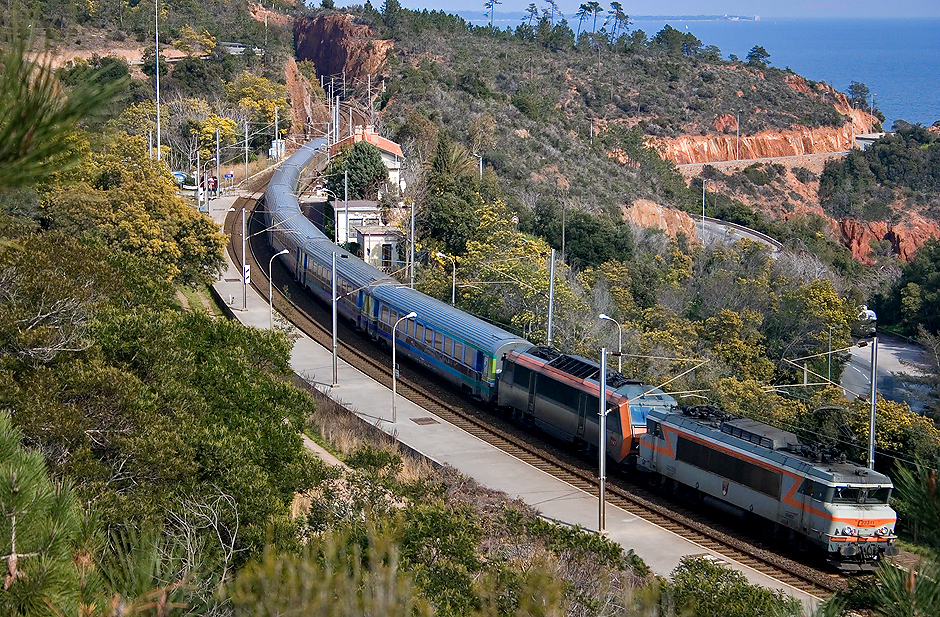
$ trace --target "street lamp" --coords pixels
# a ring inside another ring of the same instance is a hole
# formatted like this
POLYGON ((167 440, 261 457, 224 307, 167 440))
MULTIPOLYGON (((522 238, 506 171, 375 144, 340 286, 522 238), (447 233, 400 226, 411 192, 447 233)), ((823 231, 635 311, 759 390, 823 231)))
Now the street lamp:
POLYGON ((606 320, 613 322, 618 328, 618 373, 622 373, 622 329, 621 324, 609 316, 603 313, 599 315, 599 319, 606 320))
POLYGON ((268 272, 269 284, 269 329, 273 329, 273 293, 272 274, 273 260, 280 255, 288 254, 290 250, 285 248, 271 257, 269 261, 269 268, 268 272))
POLYGON ((209 183, 204 179, 209 166, 217 158, 213 157, 200 166, 199 160, 199 154, 197 149, 197 164, 199 176, 197 179, 197 209, 202 212, 202 197, 205 196, 206 209, 208 212, 209 194, 209 183), (203 184, 205 184, 205 188, 203 188, 203 184))
POLYGON ((397 386, 397 379, 396 344, 397 338, 396 334, 399 323, 405 320, 417 317, 417 313, 413 311, 400 318, 396 321, 392 331, 392 424, 397 423, 397 410, 396 406, 397 386))
MULTIPOLYGON (((877 357, 877 349, 878 345, 877 332, 877 316, 874 311, 863 305, 857 319, 862 323, 864 327, 869 328, 872 339, 871 370, 871 404, 869 430, 870 434, 868 458, 869 469, 874 469, 874 452, 876 409, 877 357)), ((863 346, 864 341, 858 345, 863 346)))
POLYGON ((607 353, 606 348, 602 348, 601 353, 599 384, 599 408, 598 459, 599 494, 599 526, 598 533, 602 535, 606 534, 605 525, 605 493, 606 471, 606 418, 607 414, 606 389, 606 359, 607 353))
POLYGON ((456 263, 454 257, 445 254, 441 252, 437 252, 436 255, 440 258, 449 258, 452 262, 452 305, 455 305, 456 276, 456 263))
MULTIPOLYGON (((414 209, 415 205, 412 199, 410 214, 410 248, 409 261, 410 283, 410 287, 414 289, 414 280, 415 276, 414 267, 415 237, 415 213, 414 209)), ((402 198, 404 199, 405 190, 407 185, 405 180, 401 179, 399 183, 402 198)))
MULTIPOLYGON (((332 252, 331 298, 332 312, 332 358, 333 380, 332 387, 337 387, 338 385, 337 334, 337 301, 338 303, 337 289, 336 252, 332 252)), ((348 257, 345 253, 339 256, 344 259, 348 257)))

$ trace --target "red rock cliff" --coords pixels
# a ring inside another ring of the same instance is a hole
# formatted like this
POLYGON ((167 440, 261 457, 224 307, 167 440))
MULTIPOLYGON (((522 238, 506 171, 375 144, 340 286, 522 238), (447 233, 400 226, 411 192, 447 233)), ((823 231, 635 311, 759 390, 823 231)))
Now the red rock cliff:
MULTIPOLYGON (((878 120, 873 118, 865 111, 853 109, 843 93, 837 92, 825 84, 820 84, 816 88, 836 98, 835 109, 850 120, 840 127, 821 127, 812 129, 797 125, 787 130, 769 130, 750 135, 744 134, 736 135, 737 121, 734 116, 726 114, 715 119, 714 127, 719 134, 699 136, 687 135, 669 139, 659 139, 654 142, 665 157, 678 165, 694 163, 707 163, 740 159, 766 158, 845 151, 855 147, 854 134, 868 133, 871 123, 877 124, 878 120)), ((789 87, 797 91, 818 96, 799 75, 790 75, 786 80, 789 87)), ((761 112, 755 108, 754 113, 761 112)))
POLYGON ((906 213, 902 222, 895 224, 884 222, 864 222, 852 219, 837 221, 834 225, 837 238, 852 251, 853 258, 867 264, 874 263, 871 245, 872 241, 890 241, 892 253, 907 262, 911 261, 918 248, 930 239, 940 238, 940 225, 935 221, 925 219, 918 214, 906 213))
POLYGON ((298 60, 308 60, 314 63, 320 75, 341 75, 345 72, 347 80, 360 80, 365 82, 368 75, 376 75, 385 61, 386 55, 393 47, 393 41, 375 39, 372 32, 368 26, 356 24, 352 15, 338 14, 297 20, 294 24, 295 49, 298 60))

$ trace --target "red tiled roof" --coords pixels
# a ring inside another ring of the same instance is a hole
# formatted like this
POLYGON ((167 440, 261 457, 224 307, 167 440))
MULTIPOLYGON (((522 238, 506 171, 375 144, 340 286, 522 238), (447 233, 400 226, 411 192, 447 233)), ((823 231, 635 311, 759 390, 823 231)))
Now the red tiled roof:
POLYGON ((365 141, 374 145, 384 152, 394 155, 401 158, 404 158, 400 145, 379 135, 372 131, 363 129, 350 136, 334 144, 331 148, 331 154, 335 154, 344 146, 348 144, 353 144, 361 141, 365 141))

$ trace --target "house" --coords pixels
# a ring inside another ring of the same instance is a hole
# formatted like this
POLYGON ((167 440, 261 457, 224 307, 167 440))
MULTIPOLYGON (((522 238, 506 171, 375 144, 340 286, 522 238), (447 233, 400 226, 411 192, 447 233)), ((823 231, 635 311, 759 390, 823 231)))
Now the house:
POLYGON ((403 235, 398 229, 384 225, 367 226, 355 227, 356 241, 362 248, 362 257, 365 262, 386 272, 390 272, 401 267, 405 257, 404 252, 400 249, 403 242, 403 235))
POLYGON ((404 157, 400 145, 376 134, 374 126, 359 126, 353 134, 331 145, 330 150, 330 157, 336 156, 343 148, 362 141, 375 145, 381 152, 382 159, 389 171, 389 182, 391 186, 397 187, 401 179, 401 170, 404 157))
POLYGON ((367 200, 351 200, 347 201, 337 200, 332 201, 335 213, 336 236, 338 243, 344 243, 355 239, 355 228, 366 226, 383 226, 382 214, 378 202, 367 200))

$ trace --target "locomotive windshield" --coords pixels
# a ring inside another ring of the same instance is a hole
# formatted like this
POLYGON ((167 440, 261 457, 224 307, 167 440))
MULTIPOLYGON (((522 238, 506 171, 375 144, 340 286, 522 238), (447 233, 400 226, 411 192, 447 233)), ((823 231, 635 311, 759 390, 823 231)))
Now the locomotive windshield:
POLYGON ((891 487, 834 487, 831 502, 834 503, 873 504, 887 504, 890 498, 891 487))

